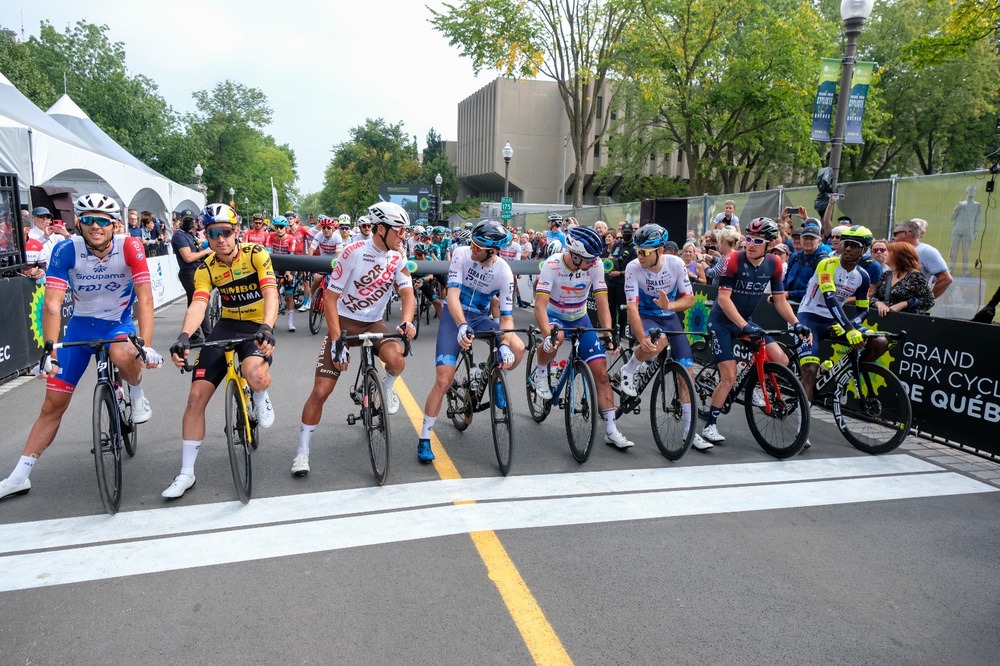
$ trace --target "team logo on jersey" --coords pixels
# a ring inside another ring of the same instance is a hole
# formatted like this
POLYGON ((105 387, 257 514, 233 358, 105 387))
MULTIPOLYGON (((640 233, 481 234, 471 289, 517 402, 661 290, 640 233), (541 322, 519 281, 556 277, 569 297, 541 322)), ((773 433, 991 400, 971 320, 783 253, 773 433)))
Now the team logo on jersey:
POLYGON ((107 284, 106 284, 104 288, 111 291, 115 291, 120 289, 122 285, 113 281, 107 284))

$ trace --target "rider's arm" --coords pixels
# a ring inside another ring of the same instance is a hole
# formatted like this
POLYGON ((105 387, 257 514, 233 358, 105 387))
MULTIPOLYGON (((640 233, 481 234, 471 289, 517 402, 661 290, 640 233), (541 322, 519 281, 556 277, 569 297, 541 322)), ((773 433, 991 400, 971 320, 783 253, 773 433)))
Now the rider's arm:
POLYGON ((460 287, 453 286, 449 286, 447 291, 446 300, 449 312, 458 328, 466 322, 460 299, 461 293, 460 287))
POLYGON ((337 303, 341 294, 328 289, 324 299, 324 313, 331 340, 337 340, 341 335, 339 320, 339 315, 337 311, 337 303))
MULTIPOLYGON (((836 258, 829 258, 821 260, 816 270, 818 286, 826 307, 835 321, 847 330, 856 328, 855 324, 848 318, 840 303, 836 299, 837 287, 835 281, 835 273, 840 261, 836 258)), ((867 304, 867 292, 864 300, 867 304)))
MULTIPOLYGON (((624 289, 627 306, 627 316, 630 328, 637 342, 641 344, 645 339, 645 332, 642 325, 638 309, 639 291, 640 288, 636 269, 632 264, 637 264, 638 260, 635 260, 626 267, 624 289)), ((642 270, 640 265, 637 270, 642 270)))
POLYGON ((123 245, 123 253, 126 264, 131 272, 132 283, 136 293, 139 333, 147 346, 152 346, 153 324, 153 301, 151 283, 151 278, 145 255, 145 251, 138 239, 127 237, 123 245))
MULTIPOLYGON (((42 322, 43 336, 44 340, 59 341, 61 326, 61 313, 65 295, 65 289, 54 288, 46 285, 44 295, 43 313, 42 322)), ((51 357, 56 358, 54 349, 51 357)))
POLYGON ((147 283, 136 283, 134 286, 136 296, 136 300, 135 304, 137 313, 139 335, 142 339, 145 346, 152 347, 152 342, 154 322, 154 304, 151 284, 147 283))
POLYGON ((730 321, 741 329, 745 326, 747 322, 738 311, 735 304, 732 302, 731 293, 729 289, 720 288, 716 298, 716 302, 730 321))
POLYGON ((594 294, 600 325, 600 327, 608 329, 612 328, 612 323, 608 301, 608 295, 606 290, 594 294))
MULTIPOLYGON (((401 322, 408 322, 412 324, 415 314, 415 307, 416 301, 412 281, 406 286, 400 288, 397 282, 397 292, 401 300, 401 307, 402 313, 401 318, 401 322)), ((409 278, 409 272, 404 269, 407 278, 409 278)))
POLYGON ((550 331, 548 322, 547 307, 549 303, 551 289, 557 275, 558 265, 558 260, 551 258, 543 264, 538 276, 538 280, 535 287, 535 302, 534 313, 536 321, 540 330, 543 335, 549 335, 550 331))

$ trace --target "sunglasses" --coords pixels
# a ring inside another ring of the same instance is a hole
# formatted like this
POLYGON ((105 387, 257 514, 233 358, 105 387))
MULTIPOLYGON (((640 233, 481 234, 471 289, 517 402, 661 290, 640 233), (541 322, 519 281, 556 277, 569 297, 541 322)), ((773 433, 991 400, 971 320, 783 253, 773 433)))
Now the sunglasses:
POLYGON ((840 239, 843 237, 840 235, 831 235, 831 239, 840 239))
POLYGON ((851 248, 860 249, 863 247, 862 243, 856 241, 850 240, 842 240, 842 248, 846 249, 851 248))
POLYGON ((371 228, 372 225, 370 224, 362 224, 358 226, 363 229, 366 228, 371 228))
POLYGON ((648 256, 657 253, 658 248, 637 248, 637 254, 644 256, 648 256))
POLYGON ((897 230, 892 232, 894 237, 901 234, 907 233, 906 230, 897 230))
POLYGON ((750 244, 757 245, 763 245, 768 242, 766 239, 748 236, 745 239, 748 245, 750 244))
POLYGON ((598 260, 592 257, 588 258, 570 251, 569 253, 571 261, 576 264, 592 264, 598 260))
POLYGON ((228 238, 234 235, 235 231, 230 228, 210 228, 205 231, 208 238, 214 240, 221 238, 228 238))
POLYGON ((874 254, 878 254, 887 253, 887 249, 883 248, 879 249, 873 249, 870 251, 874 254))
POLYGON ((80 218, 80 223, 86 226, 91 226, 95 224, 100 227, 106 227, 114 223, 112 219, 97 216, 84 216, 80 218))

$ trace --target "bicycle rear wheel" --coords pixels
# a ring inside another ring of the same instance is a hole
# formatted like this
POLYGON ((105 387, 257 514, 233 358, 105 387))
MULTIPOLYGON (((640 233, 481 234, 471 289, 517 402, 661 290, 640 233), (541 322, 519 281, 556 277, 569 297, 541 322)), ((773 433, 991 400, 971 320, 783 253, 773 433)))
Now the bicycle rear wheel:
POLYGON ((528 352, 526 363, 526 392, 529 411, 533 420, 539 423, 545 420, 551 409, 551 405, 550 401, 540 398, 534 389, 531 382, 535 357, 535 350, 533 349, 528 352))
POLYGON ((854 378, 844 387, 836 386, 833 401, 833 409, 837 426, 846 439, 859 450, 871 454, 886 453, 896 448, 908 434, 912 421, 912 407, 907 394, 899 379, 892 371, 873 363, 861 363, 862 380, 860 394, 856 386, 857 382, 854 378))
POLYGON ((691 445, 695 429, 694 396, 694 385, 686 369, 674 360, 664 364, 653 380, 650 408, 650 419, 654 440, 662 455, 671 460, 677 460, 684 455, 691 445), (688 404, 687 421, 685 425, 684 407, 688 404))
POLYGON ((122 483, 121 454, 123 446, 119 429, 119 414, 111 386, 100 381, 95 388, 93 404, 93 448, 98 484, 104 509, 110 514, 116 514, 120 504, 122 483))
POLYGON ((589 366, 578 358, 571 367, 567 366, 565 371, 573 373, 565 387, 564 415, 568 442, 574 459, 581 463, 587 462, 597 435, 598 421, 598 408, 595 382, 589 366))
POLYGON ((456 372, 451 385, 446 393, 448 413, 456 429, 461 432, 468 428, 472 421, 472 400, 470 382, 471 363, 469 356, 460 353, 456 368, 456 372))
POLYGON ((244 405, 240 395, 241 389, 237 381, 231 379, 226 382, 225 405, 225 415, 227 443, 233 478, 239 499, 244 504, 248 503, 252 492, 252 466, 251 457, 252 449, 248 441, 244 405))
POLYGON ((765 452, 782 460, 800 453, 808 437, 810 422, 809 405, 803 387, 792 371, 784 365, 768 361, 764 367, 764 388, 754 396, 755 389, 760 389, 756 372, 752 371, 745 386, 744 403, 748 424, 752 435, 765 452))
POLYGON ((323 298, 324 297, 314 294, 309 313, 309 329, 312 335, 318 334, 322 327, 322 324, 325 318, 323 298))
POLYGON ((490 406, 492 435, 498 463, 501 473, 505 476, 509 475, 514 449, 514 433, 512 427, 512 407, 504 373, 499 367, 493 366, 490 376, 490 406))
POLYGON ((295 285, 293 292, 293 303, 296 310, 301 307, 305 299, 305 294, 304 285, 301 279, 297 279, 295 285))
POLYGON ((369 368, 365 374, 364 393, 362 411, 368 442, 368 446, 372 470, 378 484, 383 485, 387 478, 389 465, 390 431, 389 421, 385 404, 384 393, 378 372, 373 368, 369 368))

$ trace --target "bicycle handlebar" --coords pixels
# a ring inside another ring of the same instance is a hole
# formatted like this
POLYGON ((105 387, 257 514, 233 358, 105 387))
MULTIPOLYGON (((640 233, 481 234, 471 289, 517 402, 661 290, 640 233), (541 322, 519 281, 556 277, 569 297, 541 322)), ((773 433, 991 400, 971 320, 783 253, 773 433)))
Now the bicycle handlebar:
POLYGON ((347 342, 359 341, 363 343, 371 340, 388 339, 401 339, 404 344, 404 357, 411 355, 411 348, 410 339, 402 333, 376 333, 368 332, 355 335, 349 335, 343 330, 340 336, 336 341, 334 347, 334 358, 339 358, 347 342))
POLYGON ((145 344, 143 339, 136 334, 132 333, 125 337, 110 339, 101 339, 85 341, 57 342, 50 340, 46 340, 43 347, 43 352, 40 361, 40 367, 44 366, 46 360, 54 350, 70 347, 83 346, 87 346, 96 349, 106 345, 128 341, 134 345, 137 351, 136 358, 146 361, 146 356, 144 348, 145 344))
MULTIPOLYGON (((227 351, 234 349, 239 345, 245 342, 263 342, 264 338, 263 333, 258 333, 254 335, 242 338, 237 338, 209 341, 202 341, 191 343, 189 348, 193 349, 205 347, 222 348, 227 351)), ((179 368, 181 373, 190 372, 194 370, 185 357, 183 367, 179 368)))

